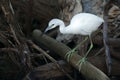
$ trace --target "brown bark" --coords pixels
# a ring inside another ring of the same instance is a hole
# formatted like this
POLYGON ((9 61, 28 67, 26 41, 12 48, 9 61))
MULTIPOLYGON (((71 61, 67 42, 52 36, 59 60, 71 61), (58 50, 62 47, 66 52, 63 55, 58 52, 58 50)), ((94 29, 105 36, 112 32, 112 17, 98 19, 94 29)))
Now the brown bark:
MULTIPOLYGON (((57 65, 53 63, 48 63, 48 64, 41 66, 38 67, 33 70, 30 74, 33 78, 42 79, 47 79, 61 77, 66 75, 62 72, 62 71, 58 69, 59 68, 55 66, 57 65)), ((72 71, 71 66, 67 64, 63 61, 58 61, 57 63, 68 73, 72 73, 72 71)))
MULTIPOLYGON (((115 47, 120 47, 120 38, 108 38, 108 45, 115 47)), ((93 40, 94 43, 99 45, 103 46, 103 40, 102 36, 95 36, 93 40)))
MULTIPOLYGON (((105 73, 107 74, 107 69, 105 61, 105 56, 97 56, 93 57, 88 57, 88 61, 95 66, 101 70, 105 73)), ((120 63, 117 59, 113 58, 112 59, 112 64, 111 75, 118 76, 120 75, 120 69, 119 66, 120 68, 120 63)))
MULTIPOLYGON (((51 50, 52 50, 57 54, 58 54, 62 57, 67 60, 65 56, 66 53, 71 50, 70 48, 59 42, 58 42, 55 40, 41 33, 42 32, 38 30, 34 30, 33 33, 33 37, 39 42, 44 45, 51 50)), ((93 80, 91 79, 100 80, 109 80, 109 79, 104 73, 94 66, 88 62, 86 61, 84 65, 83 63, 80 71, 86 78, 93 80)), ((75 52, 71 58, 70 57, 70 62, 69 63, 78 70, 79 70, 80 66, 75 64, 77 64, 77 63, 81 58, 82 57, 77 54, 75 52)))
MULTIPOLYGON (((54 63, 51 63, 41 66, 38 67, 33 70, 32 71, 29 76, 31 75, 33 78, 42 79, 47 79, 61 77, 66 75, 58 69, 54 63)), ((107 73, 106 69, 107 71, 105 61, 105 57, 95 56, 97 57, 92 57, 90 58, 89 56, 88 60, 94 65, 98 68, 106 73, 107 73)), ((112 62, 113 60, 111 75, 118 76, 120 75, 120 67, 119 69, 120 65, 119 62, 117 60, 113 59, 112 62)), ((73 71, 70 65, 61 60, 61 61, 56 62, 68 73, 71 74, 73 71)))
POLYGON ((28 55, 30 52, 30 51, 27 44, 26 43, 24 34, 23 34, 17 19, 16 20, 16 16, 14 12, 13 7, 10 0, 1 0, 0 5, 1 8, 3 12, 6 19, 6 21, 8 24, 7 28, 8 27, 9 27, 12 37, 13 40, 9 39, 7 39, 8 44, 7 48, 8 46, 10 47, 19 49, 18 50, 18 54, 16 58, 16 55, 15 54, 11 52, 8 54, 11 59, 15 65, 16 66, 20 69, 21 69, 22 73, 18 75, 20 76, 17 78, 22 79, 24 78, 22 77, 25 77, 29 71, 31 65, 30 62, 30 56, 28 55), (19 58, 20 61, 18 61, 19 58), (16 59, 17 57, 18 59, 16 59))

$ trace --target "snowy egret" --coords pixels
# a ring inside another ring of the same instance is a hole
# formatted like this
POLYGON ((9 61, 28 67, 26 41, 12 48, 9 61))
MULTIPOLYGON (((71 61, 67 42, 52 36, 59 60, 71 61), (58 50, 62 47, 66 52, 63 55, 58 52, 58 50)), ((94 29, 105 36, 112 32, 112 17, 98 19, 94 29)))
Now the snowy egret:
MULTIPOLYGON (((88 50, 85 55, 78 63, 80 64, 80 63, 85 61, 88 54, 93 47, 93 42, 92 44, 91 36, 92 32, 96 31, 98 28, 104 21, 103 19, 93 14, 87 13, 80 13, 78 14, 77 14, 74 16, 73 17, 71 20, 69 25, 65 27, 65 25, 63 21, 59 19, 53 19, 49 22, 48 26, 45 31, 46 33, 49 29, 50 30, 58 26, 59 26, 59 29, 61 33, 66 34, 78 34, 82 35, 89 36, 89 37, 91 44, 88 50)), ((70 55, 74 53, 74 52, 79 46, 79 45, 77 46, 66 54, 67 56, 68 59, 70 55)), ((89 38, 87 36, 84 41, 85 41, 89 38)))

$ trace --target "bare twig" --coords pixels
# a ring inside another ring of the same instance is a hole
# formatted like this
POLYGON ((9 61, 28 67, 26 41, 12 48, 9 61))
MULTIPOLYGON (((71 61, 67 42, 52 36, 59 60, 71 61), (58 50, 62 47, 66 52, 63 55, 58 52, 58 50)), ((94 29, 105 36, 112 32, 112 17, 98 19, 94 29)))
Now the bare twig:
MULTIPOLYGON (((14 11, 12 7, 12 5, 10 1, 11 0, 1 0, 1 3, 0 4, 3 12, 6 18, 8 24, 10 28, 10 32, 11 30, 13 37, 14 42, 15 40, 14 45, 14 47, 18 49, 18 58, 21 60, 17 63, 20 63, 24 65, 20 65, 21 72, 20 70, 21 73, 20 73, 18 78, 22 79, 30 70, 31 68, 30 58, 29 54, 30 52, 28 47, 26 43, 24 35, 21 30, 16 17, 13 11, 14 11)), ((16 61, 15 56, 14 54, 13 54, 8 54, 11 59, 14 58, 16 61)), ((11 42, 13 42, 9 40, 9 44, 11 42)))
POLYGON ((104 49, 104 47, 103 47, 93 56, 96 56, 100 54, 104 49))
POLYGON ((18 52, 18 50, 14 48, 0 48, 0 52, 7 52, 11 51, 14 52, 18 52))
POLYGON ((9 18, 10 20, 10 16, 8 15, 11 15, 9 11, 8 12, 2 4, 1 7, 7 19, 7 21, 13 34, 14 36, 14 38, 18 44, 20 44, 19 40, 17 38, 16 34, 13 29, 12 24, 11 25, 9 18))
POLYGON ((105 0, 106 5, 105 3, 104 10, 104 22, 103 27, 104 25, 103 30, 103 39, 105 48, 106 58, 106 62, 108 70, 108 75, 112 74, 111 73, 111 66, 112 62, 111 59, 110 52, 108 44, 108 33, 107 35, 108 26, 107 19, 108 21, 108 16, 107 12, 108 14, 108 10, 110 3, 109 5, 110 1, 106 2, 105 0))
POLYGON ((46 57, 54 63, 55 63, 55 64, 58 68, 59 69, 71 80, 74 80, 62 67, 58 64, 56 60, 49 55, 43 50, 40 48, 35 44, 31 41, 30 40, 28 41, 32 46, 32 47, 43 53, 46 57))

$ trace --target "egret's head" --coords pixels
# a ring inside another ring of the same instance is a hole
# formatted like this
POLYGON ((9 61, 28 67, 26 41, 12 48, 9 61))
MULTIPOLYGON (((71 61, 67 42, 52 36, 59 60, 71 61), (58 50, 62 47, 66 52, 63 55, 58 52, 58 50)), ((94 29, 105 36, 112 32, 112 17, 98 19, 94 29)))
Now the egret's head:
POLYGON ((53 20, 49 21, 48 26, 45 30, 44 33, 48 32, 47 31, 52 29, 56 27, 61 25, 62 21, 58 19, 51 19, 53 20))

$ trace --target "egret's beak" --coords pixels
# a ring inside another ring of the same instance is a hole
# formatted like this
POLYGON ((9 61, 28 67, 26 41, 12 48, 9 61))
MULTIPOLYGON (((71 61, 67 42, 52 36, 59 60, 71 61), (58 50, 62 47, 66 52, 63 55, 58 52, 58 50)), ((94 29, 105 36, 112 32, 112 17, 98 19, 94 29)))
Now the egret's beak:
POLYGON ((45 34, 49 29, 47 27, 43 33, 45 34))
POLYGON ((52 26, 48 26, 45 30, 44 33, 45 33, 50 30, 53 25, 50 25, 52 26))

